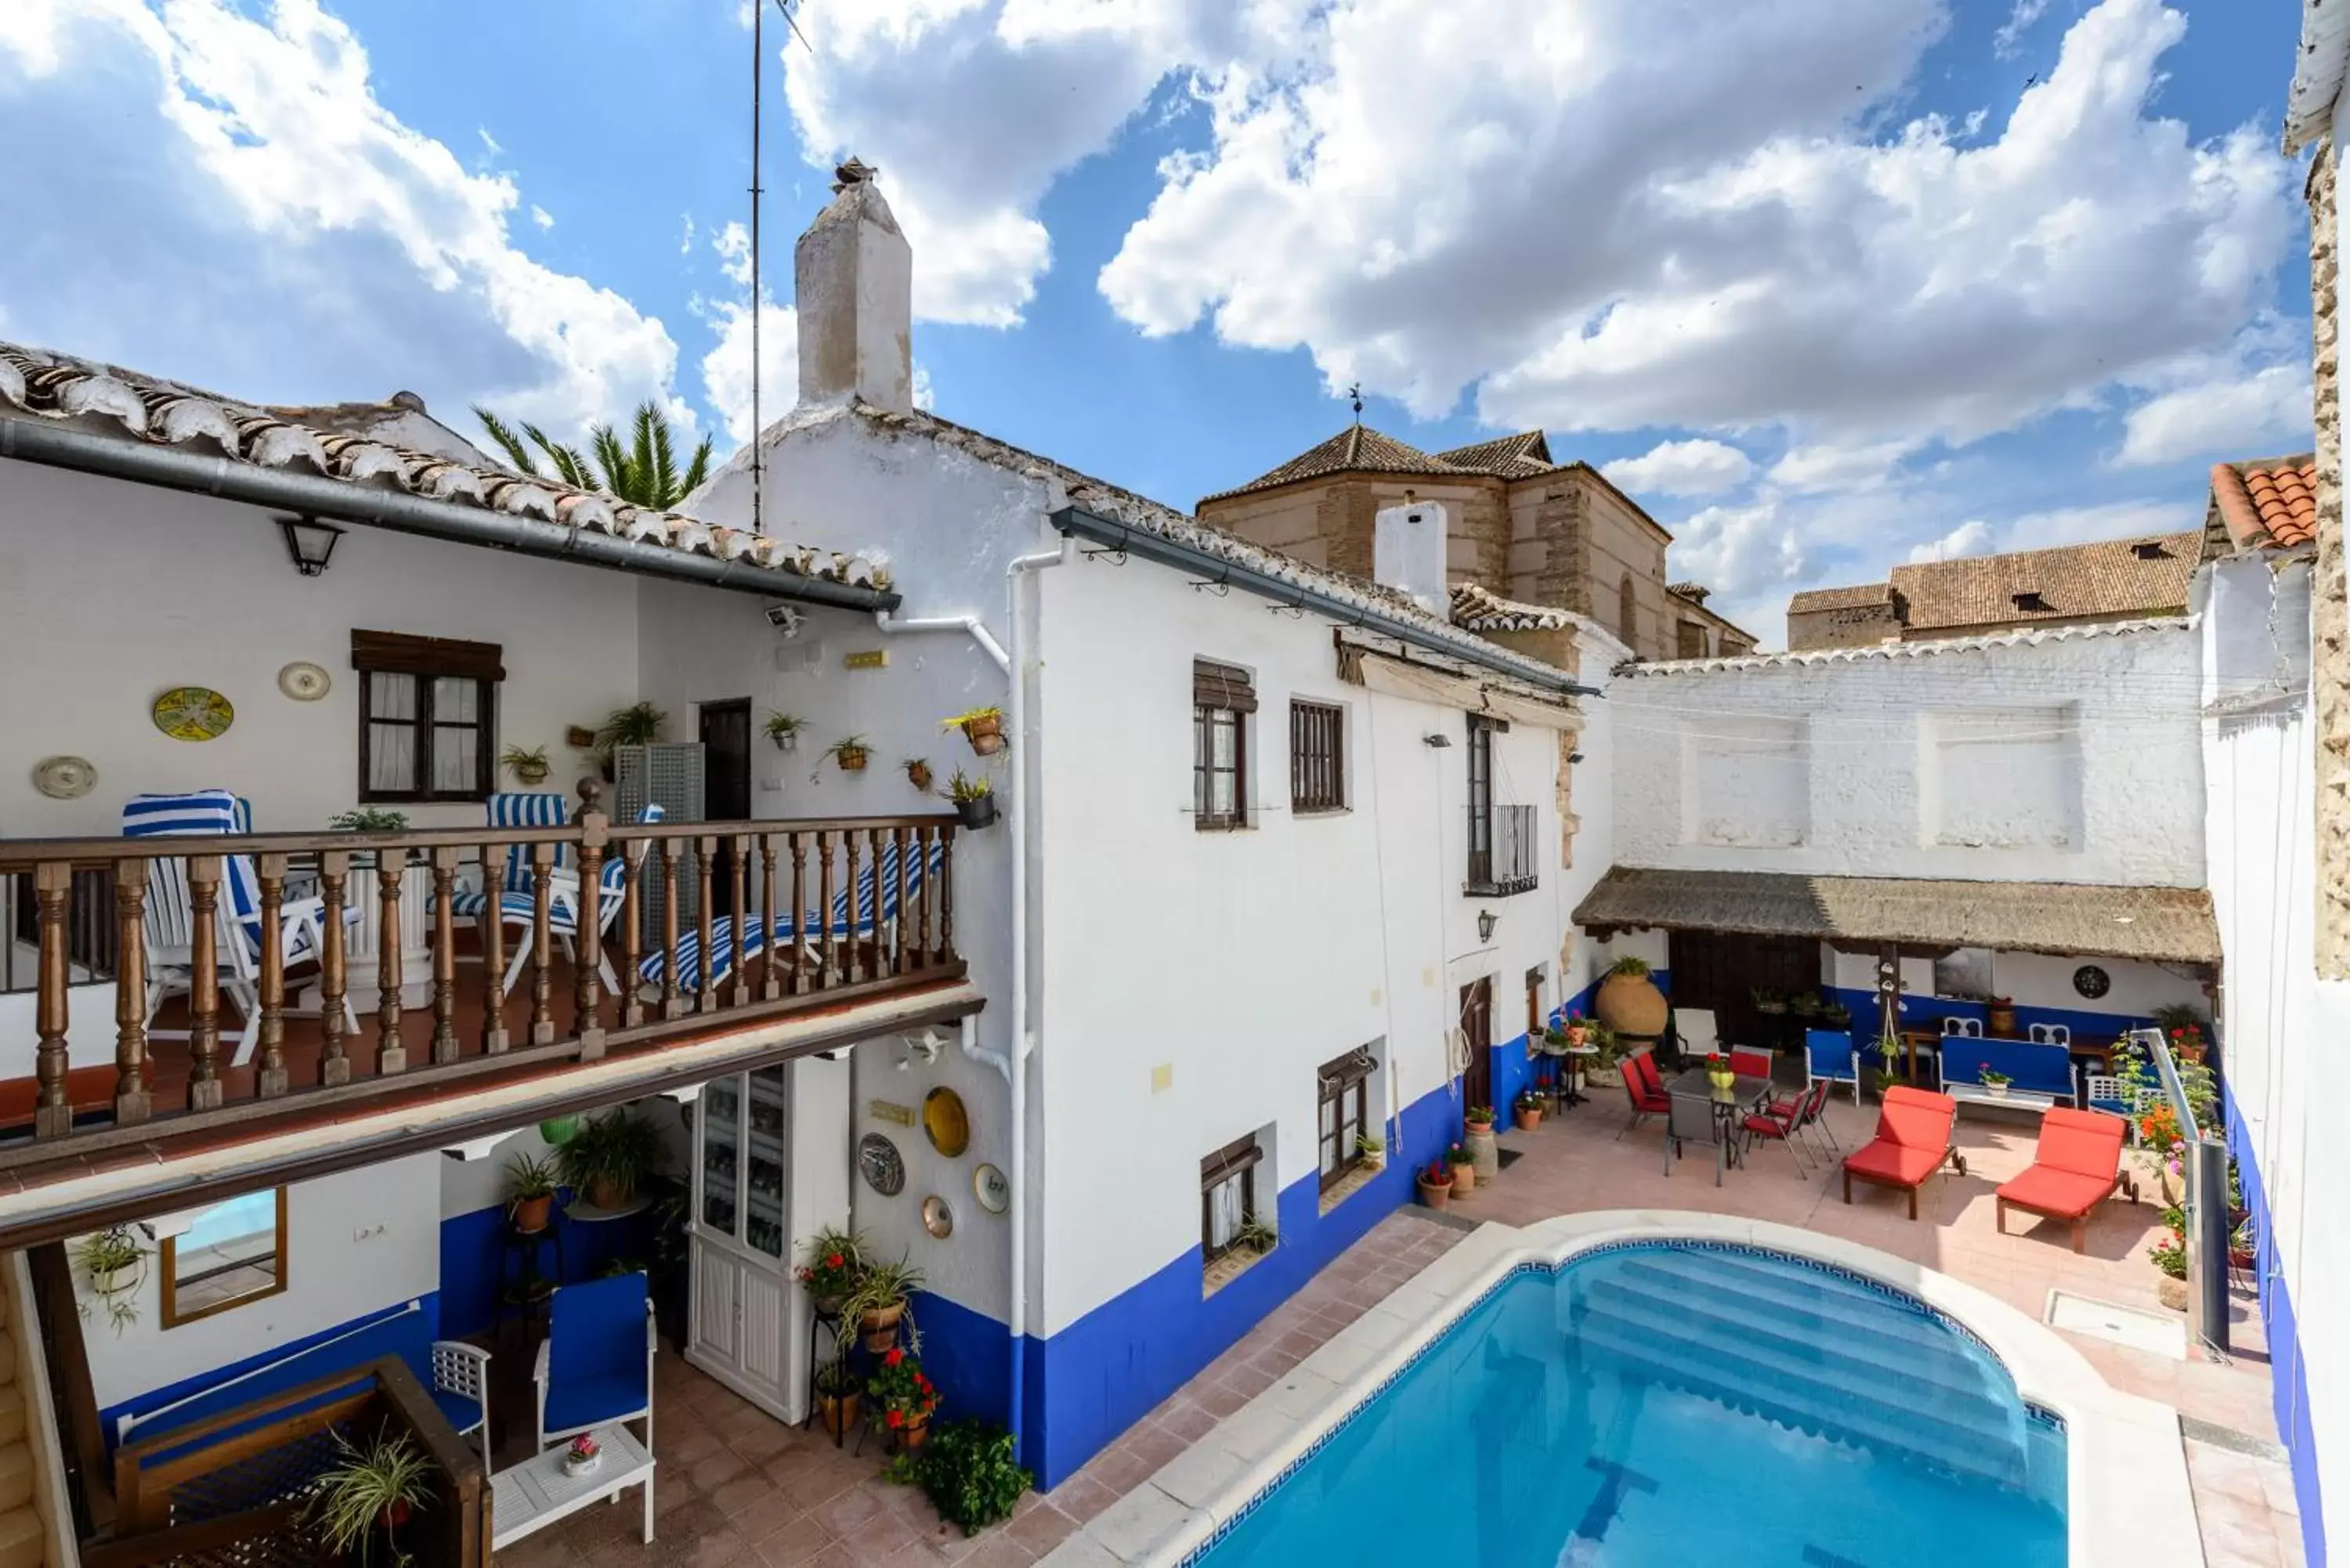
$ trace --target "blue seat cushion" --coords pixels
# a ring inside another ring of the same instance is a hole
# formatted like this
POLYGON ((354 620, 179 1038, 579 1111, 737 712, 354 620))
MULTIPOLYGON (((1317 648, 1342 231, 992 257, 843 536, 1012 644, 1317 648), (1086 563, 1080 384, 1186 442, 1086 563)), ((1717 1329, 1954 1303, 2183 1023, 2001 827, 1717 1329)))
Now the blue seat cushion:
POLYGON ((560 1431, 613 1421, 643 1411, 648 1402, 640 1359, 632 1376, 623 1374, 601 1374, 567 1378, 551 1377, 546 1397, 546 1427, 548 1431, 560 1431))
POLYGON ((435 1387, 432 1393, 434 1401, 450 1425, 462 1435, 481 1425, 484 1417, 481 1403, 475 1398, 435 1387))

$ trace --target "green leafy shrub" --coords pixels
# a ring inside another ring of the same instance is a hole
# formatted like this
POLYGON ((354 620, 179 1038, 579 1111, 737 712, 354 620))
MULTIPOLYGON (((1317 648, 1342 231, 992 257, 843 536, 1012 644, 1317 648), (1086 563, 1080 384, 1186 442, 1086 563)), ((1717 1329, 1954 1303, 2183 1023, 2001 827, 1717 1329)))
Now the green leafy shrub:
POLYGON ((1003 1428, 981 1419, 967 1419, 939 1427, 918 1454, 914 1476, 943 1519, 962 1528, 966 1537, 1010 1517, 1018 1501, 1033 1484, 1033 1474, 1016 1463, 1012 1437, 1003 1428))

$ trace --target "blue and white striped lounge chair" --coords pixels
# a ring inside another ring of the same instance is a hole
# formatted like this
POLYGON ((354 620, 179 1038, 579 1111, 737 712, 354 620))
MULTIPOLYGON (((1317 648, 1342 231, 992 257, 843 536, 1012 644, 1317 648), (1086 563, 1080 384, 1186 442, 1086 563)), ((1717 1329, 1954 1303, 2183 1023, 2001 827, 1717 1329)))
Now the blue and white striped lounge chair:
MULTIPOLYGON (((559 827, 571 822, 569 803, 566 795, 551 792, 525 793, 503 792, 491 794, 485 804, 486 826, 492 829, 559 827)), ((531 895, 533 884, 528 846, 515 845, 507 848, 498 888, 501 893, 531 895)), ((476 924, 492 901, 488 888, 460 889, 451 899, 452 918, 460 924, 476 924)), ((569 846, 558 843, 555 847, 554 867, 559 871, 570 866, 569 846)))
MULTIPOLYGON (((851 919, 851 888, 837 890, 826 917, 812 909, 799 919, 782 913, 765 924, 750 916, 745 940, 738 948, 733 939, 732 916, 718 917, 712 923, 712 946, 715 955, 712 984, 726 979, 738 961, 762 952, 770 939, 799 944, 810 951, 827 931, 837 939, 876 937, 895 927, 901 914, 899 899, 899 846, 894 837, 884 844, 879 862, 861 866, 855 890, 855 919, 851 919)), ((908 900, 918 898, 925 876, 937 873, 944 867, 946 845, 941 840, 906 862, 904 894, 908 900)), ((681 930, 679 940, 679 989, 682 993, 700 990, 701 932, 697 929, 681 930)), ((660 984, 666 968, 666 955, 656 952, 639 964, 639 976, 647 982, 660 984)))
MULTIPOLYGON (((215 910, 218 982, 244 1022, 231 1065, 245 1066, 256 1046, 261 1013, 257 985, 263 939, 261 900, 256 870, 249 856, 231 856, 224 860, 223 892, 215 910)), ((164 858, 151 861, 144 918, 147 977, 146 1016, 151 1023, 165 998, 192 989, 193 944, 192 899, 184 859, 164 858)), ((250 806, 228 790, 135 796, 124 806, 123 833, 126 837, 229 836, 251 832, 250 806)), ((323 949, 324 903, 317 898, 282 898, 274 939, 282 964, 317 961, 323 949)), ((185 1032, 151 1033, 151 1038, 186 1038, 185 1032)), ((356 1033, 356 1017, 346 997, 347 1018, 356 1033)), ((357 910, 345 910, 346 920, 357 919, 357 910)))
MULTIPOLYGON (((533 951, 535 940, 535 888, 526 856, 516 857, 520 845, 510 849, 505 875, 520 883, 499 893, 498 916, 501 926, 518 928, 520 932, 501 982, 501 995, 509 993, 533 951)), ((556 865, 549 876, 549 931, 576 962, 580 899, 579 883, 568 845, 558 845, 556 865)), ((596 919, 599 932, 609 932, 623 904, 623 863, 617 855, 606 858, 599 874, 596 919)), ((459 893, 452 898, 452 913, 478 926, 489 905, 486 896, 479 893, 459 893)), ((606 988, 617 992, 618 981, 608 956, 599 951, 599 968, 606 988)), ((664 807, 650 803, 639 815, 640 825, 662 822, 664 807)), ((561 795, 508 796, 506 800, 562 800, 561 795)), ((638 842, 634 857, 640 862, 651 841, 638 842)))

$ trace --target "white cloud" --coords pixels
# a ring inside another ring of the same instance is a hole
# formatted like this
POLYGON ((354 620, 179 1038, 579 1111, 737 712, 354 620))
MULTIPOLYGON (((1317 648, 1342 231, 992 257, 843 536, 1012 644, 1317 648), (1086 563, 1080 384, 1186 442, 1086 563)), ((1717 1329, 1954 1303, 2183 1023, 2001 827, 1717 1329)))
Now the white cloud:
POLYGON ((2123 442, 2112 460, 2118 466, 2158 464, 2195 458, 2244 457, 2308 448, 2314 441, 2311 374, 2306 361, 2268 367, 2165 392, 2131 410, 2126 417, 2123 442))
POLYGON ((2010 17, 1994 34, 1993 46, 1995 54, 2003 58, 2012 57, 2020 51, 2023 34, 2030 30, 2048 9, 2052 0, 2014 0, 2010 17))
POLYGON ((1996 553, 1996 536, 1990 524, 1981 519, 1973 519, 1964 523, 1936 539, 1912 546, 1907 558, 1912 565, 1932 563, 1996 553))
POLYGON ((1871 140, 1856 119, 1897 99, 1945 17, 1938 0, 1788 0, 1768 6, 1617 0, 1544 12, 1543 47, 1529 47, 1524 0, 1343 0, 1323 12, 1302 65, 1284 73, 1232 68, 1211 84, 1212 147, 1167 162, 1163 189, 1099 279, 1114 308, 1149 333, 1180 332, 1206 317, 1225 342, 1276 349, 1305 346, 1334 385, 1357 379, 1426 415, 1449 410, 1469 385, 1487 423, 1571 429, 1786 427, 1802 441, 1970 440, 2073 403, 2128 372, 2225 339, 2265 296, 2293 223, 2290 170, 2253 129, 2197 146, 2178 121, 2147 118, 2159 57, 2184 35, 2184 19, 2154 0, 2105 0, 2074 24, 2051 77, 2024 93, 1990 143, 1966 146, 1935 117, 1871 140))
POLYGON ((1677 495, 1704 495, 1736 488, 1749 478, 1754 465, 1741 449, 1710 438, 1663 442, 1639 456, 1605 464, 1601 472, 1613 483, 1627 491, 1677 495))
POLYGON ((509 234, 521 200, 510 178, 468 171, 451 148, 408 127, 375 99, 366 53, 348 27, 309 0, 279 0, 260 22, 226 0, 167 0, 158 11, 132 0, 7 0, 0 26, 0 138, 16 146, 73 147, 74 157, 16 161, 9 201, 20 241, 0 254, 0 296, 10 299, 15 330, 45 343, 275 401, 332 400, 415 388, 446 417, 478 399, 557 430, 622 414, 646 396, 666 395, 677 352, 665 328, 616 293, 530 260, 509 234))
POLYGON ((530 210, 531 220, 541 230, 552 229, 556 220, 544 207, 534 204, 530 210))
POLYGON ((1786 452, 1769 472, 1770 481, 1793 491, 1814 493, 1873 488, 1889 481, 1904 460, 1917 449, 1909 441, 1896 439, 1847 444, 1824 443, 1794 447, 1786 452))
POLYGON ((710 241, 725 275, 742 293, 740 297, 696 306, 718 337, 700 364, 703 388, 731 441, 746 441, 757 425, 787 411, 796 400, 796 313, 792 306, 777 305, 763 276, 758 317, 759 419, 754 420, 750 247, 747 229, 740 222, 728 222, 710 241))

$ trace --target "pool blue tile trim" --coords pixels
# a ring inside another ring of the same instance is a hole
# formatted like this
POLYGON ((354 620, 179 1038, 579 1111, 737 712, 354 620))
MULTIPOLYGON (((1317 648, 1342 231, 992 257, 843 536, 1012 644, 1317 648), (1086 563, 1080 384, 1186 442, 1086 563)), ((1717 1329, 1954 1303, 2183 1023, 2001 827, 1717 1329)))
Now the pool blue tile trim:
POLYGON ((2307 1568, 2324 1568, 2327 1557, 2316 1445, 2311 1422, 2306 1363, 2298 1343, 2297 1318, 2284 1276, 2283 1262, 2273 1240, 2263 1174, 2244 1131, 2246 1123, 2230 1095, 2227 1106, 2230 1149, 2235 1158, 2245 1203, 2251 1212, 2256 1236, 2255 1267, 2260 1307, 2272 1372, 2272 1396, 2278 1433, 2288 1454, 2303 1531, 2307 1568))
MULTIPOLYGON (((1688 1238, 1642 1238, 1608 1242, 1578 1251, 1555 1262, 1524 1262, 1513 1267, 1459 1309, 1401 1364, 1367 1390, 1231 1516, 1179 1561, 1176 1568, 1195 1568, 1211 1551, 1274 1496, 1288 1480, 1365 1413, 1394 1386, 1459 1332, 1484 1305, 1522 1277, 1556 1274, 1568 1268, 1599 1257, 1638 1251, 1722 1251, 1787 1262, 1859 1285, 1896 1304, 1951 1329, 1984 1353, 2013 1381, 2005 1363, 1976 1334, 1945 1313, 1907 1293, 1865 1274, 1796 1253, 1754 1244, 1688 1238)), ((2029 1401, 2022 1401, 2029 1419, 2062 1434, 2065 1425, 2058 1414, 2029 1401)))

